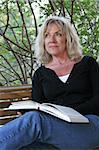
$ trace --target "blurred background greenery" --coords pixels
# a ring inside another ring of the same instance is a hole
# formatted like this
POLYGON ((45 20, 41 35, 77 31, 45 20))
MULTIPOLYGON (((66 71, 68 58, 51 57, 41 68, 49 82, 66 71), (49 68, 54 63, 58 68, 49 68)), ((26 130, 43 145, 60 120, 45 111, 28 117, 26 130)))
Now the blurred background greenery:
POLYGON ((99 0, 0 0, 0 86, 5 86, 27 84, 31 84, 32 80, 32 77, 35 70, 38 66, 38 64, 34 56, 34 46, 36 35, 37 37, 38 30, 42 23, 48 15, 61 15, 69 18, 70 20, 74 25, 80 38, 83 51, 84 55, 90 55, 94 57, 98 62, 99 60, 98 41, 98 33, 99 29, 98 26, 98 21, 99 17, 98 14, 99 4, 99 0))

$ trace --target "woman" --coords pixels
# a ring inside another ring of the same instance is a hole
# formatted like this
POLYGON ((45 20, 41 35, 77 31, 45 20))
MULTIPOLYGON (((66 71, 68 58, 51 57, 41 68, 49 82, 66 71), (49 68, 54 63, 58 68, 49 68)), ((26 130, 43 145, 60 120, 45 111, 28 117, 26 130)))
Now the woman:
MULTIPOLYGON (((48 102, 57 104, 71 107, 75 109, 85 116, 89 119, 89 124, 84 124, 68 123, 45 113, 34 111, 28 112, 23 115, 17 119, 10 122, 3 126, 0 130, 0 147, 4 150, 15 150, 24 149, 29 150, 34 148, 35 144, 40 144, 40 147, 37 149, 41 149, 41 145, 45 143, 53 146, 57 149, 64 150, 92 150, 99 146, 99 67, 95 60, 91 57, 85 56, 82 55, 81 47, 80 45, 78 36, 74 28, 69 21, 63 17, 53 16, 47 18, 40 30, 36 40, 36 56, 39 60, 41 62, 42 66, 37 69, 34 74, 33 79, 33 100, 41 103, 44 102, 48 102)), ((48 148, 43 147, 43 150, 47 150, 48 148)))

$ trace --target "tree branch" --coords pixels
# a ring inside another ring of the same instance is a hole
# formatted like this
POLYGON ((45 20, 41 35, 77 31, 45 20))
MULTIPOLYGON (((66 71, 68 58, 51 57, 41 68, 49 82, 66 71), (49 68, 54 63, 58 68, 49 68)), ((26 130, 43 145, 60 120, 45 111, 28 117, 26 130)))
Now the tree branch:
POLYGON ((25 22, 24 16, 21 10, 21 8, 19 4, 19 2, 20 1, 16 0, 17 5, 22 19, 24 28, 25 28, 25 31, 28 42, 29 46, 29 50, 31 51, 31 45, 28 34, 27 28, 25 22))
POLYGON ((9 24, 9 18, 8 5, 8 1, 6 1, 6 5, 7 15, 7 23, 5 29, 3 33, 5 35, 7 29, 9 24))
POLYGON ((28 0, 29 5, 34 19, 35 28, 36 30, 35 36, 37 36, 38 32, 37 23, 35 15, 31 4, 30 0, 28 0))

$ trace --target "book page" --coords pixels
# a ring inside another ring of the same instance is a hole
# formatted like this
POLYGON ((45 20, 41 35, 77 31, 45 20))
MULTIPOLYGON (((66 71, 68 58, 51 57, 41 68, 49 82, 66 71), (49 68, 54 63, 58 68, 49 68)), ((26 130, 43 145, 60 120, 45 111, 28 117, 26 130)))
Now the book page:
POLYGON ((52 115, 64 120, 70 122, 79 122, 82 123, 80 122, 84 123, 88 123, 89 121, 86 117, 82 115, 78 112, 72 108, 59 105, 47 103, 43 103, 41 107, 42 110, 50 114, 52 114, 52 115))
POLYGON ((31 100, 27 100, 29 101, 24 101, 12 102, 11 105, 6 109, 11 110, 19 110, 22 109, 20 110, 25 109, 38 109, 40 104, 31 100))

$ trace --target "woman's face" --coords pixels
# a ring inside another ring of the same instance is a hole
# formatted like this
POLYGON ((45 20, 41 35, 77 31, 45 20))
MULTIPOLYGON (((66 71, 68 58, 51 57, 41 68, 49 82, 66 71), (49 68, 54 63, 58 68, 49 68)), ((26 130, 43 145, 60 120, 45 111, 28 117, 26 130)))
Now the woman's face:
POLYGON ((60 26, 54 23, 52 23, 49 25, 48 26, 44 34, 44 42, 45 48, 48 53, 53 56, 57 56, 62 55, 65 51, 66 53, 66 40, 65 35, 62 30, 60 26))

